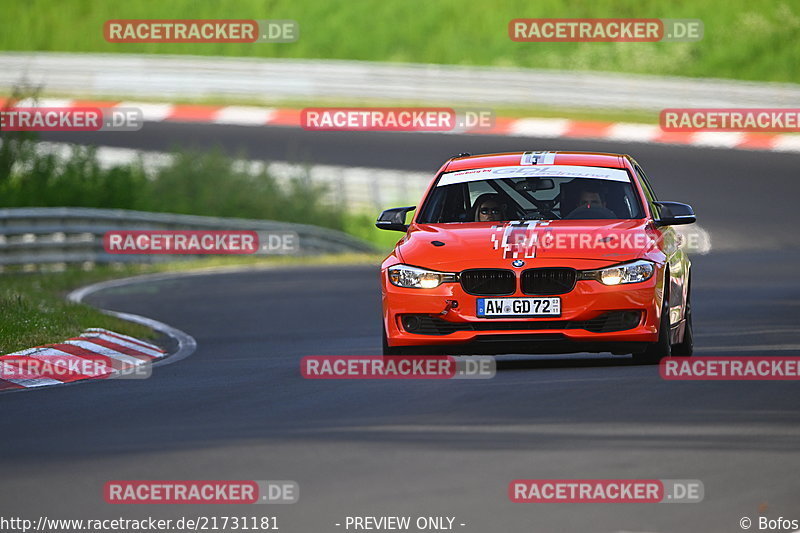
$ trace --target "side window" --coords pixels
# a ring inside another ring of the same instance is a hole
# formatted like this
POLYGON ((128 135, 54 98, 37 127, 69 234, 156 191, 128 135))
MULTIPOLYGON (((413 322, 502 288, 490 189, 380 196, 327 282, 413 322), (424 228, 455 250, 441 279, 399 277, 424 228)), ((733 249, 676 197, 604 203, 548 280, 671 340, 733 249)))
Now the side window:
POLYGON ((444 222, 463 222, 468 220, 469 216, 468 211, 469 207, 466 203, 468 199, 468 191, 465 184, 455 184, 455 185, 444 187, 445 197, 442 215, 440 220, 444 222))
POLYGON ((649 182, 645 173, 637 163, 634 163, 634 168, 639 178, 644 190, 650 209, 654 216, 658 217, 660 210, 654 202, 658 200, 649 182))

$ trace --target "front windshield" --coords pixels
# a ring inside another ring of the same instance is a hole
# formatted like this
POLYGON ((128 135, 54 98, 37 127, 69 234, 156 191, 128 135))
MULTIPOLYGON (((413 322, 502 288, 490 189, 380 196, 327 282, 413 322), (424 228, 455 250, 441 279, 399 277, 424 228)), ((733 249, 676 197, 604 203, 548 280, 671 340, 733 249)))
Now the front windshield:
POLYGON ((639 199, 630 181, 574 177, 558 177, 546 178, 526 176, 513 176, 500 178, 480 179, 454 183, 443 179, 431 193, 418 219, 418 223, 453 223, 522 220, 634 219, 643 217, 639 199))

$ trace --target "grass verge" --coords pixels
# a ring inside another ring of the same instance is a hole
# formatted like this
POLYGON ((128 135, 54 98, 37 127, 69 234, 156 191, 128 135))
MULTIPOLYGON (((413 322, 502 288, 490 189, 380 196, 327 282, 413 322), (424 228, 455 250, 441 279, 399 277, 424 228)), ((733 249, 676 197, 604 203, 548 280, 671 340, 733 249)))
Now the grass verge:
POLYGON ((46 274, 5 274, 0 277, 0 355, 23 349, 64 340, 78 335, 89 327, 100 327, 141 338, 152 338, 156 334, 148 328, 106 315, 87 305, 68 302, 63 298, 70 289, 111 277, 111 272, 104 269, 88 272, 76 270, 46 274))
POLYGON ((240 0, 236 2, 201 2, 186 0, 156 3, 148 0, 130 0, 122 4, 95 0, 71 0, 55 3, 48 0, 29 0, 25 2, 7 2, 0 23, 0 50, 181 54, 254 57, 367 60, 587 70, 791 82, 800 82, 800 71, 796 67, 800 51, 800 5, 792 1, 754 2, 747 0, 675 0, 669 3, 652 0, 597 0, 589 3, 564 0, 498 0, 489 4, 454 0, 386 2, 379 0, 355 0, 347 3, 312 0, 240 0), (596 18, 690 18, 704 21, 704 38, 697 42, 619 43, 513 43, 508 34, 509 21, 516 18, 596 18), (158 43, 108 43, 103 36, 103 25, 109 19, 294 19, 300 23, 300 40, 286 44, 158 43))
POLYGON ((68 269, 62 272, 0 274, 0 355, 28 348, 62 341, 80 334, 88 327, 100 327, 144 339, 156 337, 156 333, 146 327, 106 315, 86 304, 77 304, 66 301, 65 297, 68 292, 79 287, 104 280, 151 273, 178 272, 231 267, 274 268, 302 265, 309 266, 364 264, 379 264, 382 255, 343 254, 334 256, 261 258, 242 256, 231 256, 147 265, 128 265, 120 267, 104 266, 88 271, 77 269, 68 269))

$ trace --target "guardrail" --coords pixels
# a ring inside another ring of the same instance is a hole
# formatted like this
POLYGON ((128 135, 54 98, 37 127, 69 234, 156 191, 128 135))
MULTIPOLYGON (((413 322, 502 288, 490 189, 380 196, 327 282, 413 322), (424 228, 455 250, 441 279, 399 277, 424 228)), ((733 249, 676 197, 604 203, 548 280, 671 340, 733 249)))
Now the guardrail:
POLYGON ((397 101, 454 106, 541 105, 572 108, 639 109, 652 111, 670 107, 792 107, 800 100, 800 84, 703 79, 577 71, 334 60, 309 60, 118 54, 90 54, 5 52, 0 55, 0 89, 8 90, 24 80, 51 93, 117 97, 141 97, 153 99, 233 97, 264 101, 283 99, 397 101))
POLYGON ((0 209, 0 266, 17 265, 80 264, 85 265, 134 262, 143 263, 198 257, 194 255, 131 254, 108 254, 103 247, 103 236, 107 231, 118 230, 242 230, 295 232, 299 238, 299 255, 332 254, 354 252, 370 253, 376 251, 371 245, 341 232, 309 225, 261 220, 237 219, 110 209, 78 208, 54 208, 14 208, 0 209))

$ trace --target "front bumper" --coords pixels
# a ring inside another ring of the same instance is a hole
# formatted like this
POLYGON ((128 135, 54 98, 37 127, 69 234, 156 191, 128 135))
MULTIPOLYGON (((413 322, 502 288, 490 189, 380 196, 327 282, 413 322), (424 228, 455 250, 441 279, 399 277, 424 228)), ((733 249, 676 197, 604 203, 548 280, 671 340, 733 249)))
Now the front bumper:
MULTIPOLYGON (((476 316, 478 296, 466 293, 460 283, 445 283, 433 289, 413 289, 397 287, 388 282, 385 269, 382 273, 384 325, 389 346, 443 348, 451 347, 466 353, 567 353, 580 351, 629 353, 643 349, 646 345, 657 341, 664 273, 658 267, 652 278, 642 283, 608 286, 594 280, 579 280, 571 291, 557 296, 561 298, 561 316, 541 318, 480 318, 476 316), (413 327, 415 319, 408 317, 416 317, 422 327, 413 327)), ((496 297, 531 297, 518 291, 514 294, 496 297)))

